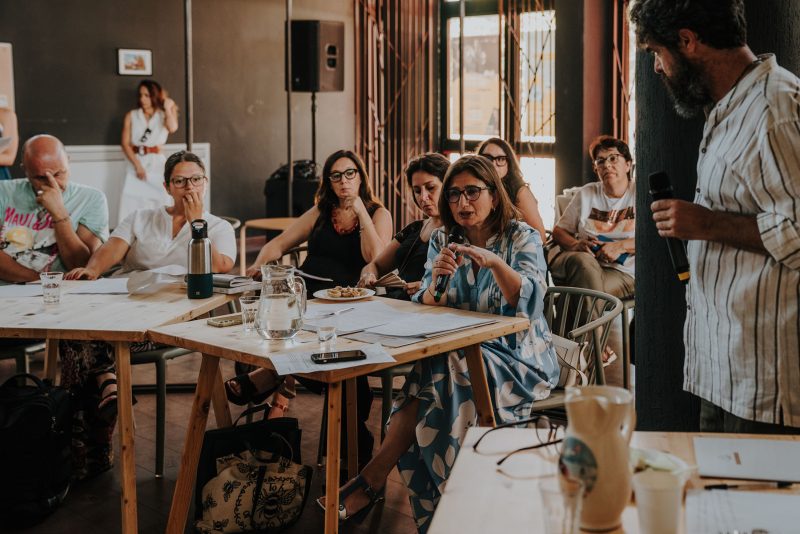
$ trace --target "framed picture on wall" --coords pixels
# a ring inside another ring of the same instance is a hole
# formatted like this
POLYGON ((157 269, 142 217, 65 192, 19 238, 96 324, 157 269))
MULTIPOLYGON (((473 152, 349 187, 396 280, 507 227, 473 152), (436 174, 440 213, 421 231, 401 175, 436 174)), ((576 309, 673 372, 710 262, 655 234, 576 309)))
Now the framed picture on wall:
POLYGON ((118 75, 147 76, 152 75, 152 51, 147 49, 126 49, 120 48, 118 51, 118 75))

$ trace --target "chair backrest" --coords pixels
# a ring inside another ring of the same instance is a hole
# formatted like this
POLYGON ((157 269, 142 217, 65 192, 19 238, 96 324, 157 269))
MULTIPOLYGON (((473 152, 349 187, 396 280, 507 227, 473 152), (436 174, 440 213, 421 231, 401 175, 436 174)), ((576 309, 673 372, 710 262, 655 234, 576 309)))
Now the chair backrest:
POLYGON ((622 311, 623 304, 618 298, 602 292, 581 288, 553 286, 546 289, 544 315, 552 333, 574 341, 582 346, 583 353, 588 363, 587 373, 590 384, 606 384, 602 363, 602 358, 612 323, 622 311))

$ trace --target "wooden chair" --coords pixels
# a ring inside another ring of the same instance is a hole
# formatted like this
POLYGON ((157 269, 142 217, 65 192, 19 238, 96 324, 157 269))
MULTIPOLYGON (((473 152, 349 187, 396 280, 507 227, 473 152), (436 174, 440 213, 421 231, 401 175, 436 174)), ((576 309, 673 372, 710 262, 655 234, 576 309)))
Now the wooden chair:
MULTIPOLYGON (((547 289, 545 296, 545 318, 552 333, 571 340, 579 344, 588 363, 587 374, 590 384, 604 385, 605 381, 602 358, 612 322, 622 313, 623 305, 618 298, 602 292, 579 288, 554 286, 547 289)), ((552 391, 549 398, 535 402, 533 408, 533 412, 551 412, 559 418, 563 418, 564 400, 564 390, 558 389, 552 391)))

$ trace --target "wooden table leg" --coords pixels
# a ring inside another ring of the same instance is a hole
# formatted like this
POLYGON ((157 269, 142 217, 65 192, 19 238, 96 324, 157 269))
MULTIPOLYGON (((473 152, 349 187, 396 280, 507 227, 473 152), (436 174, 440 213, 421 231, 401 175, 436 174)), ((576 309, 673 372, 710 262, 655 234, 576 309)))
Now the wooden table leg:
POLYGON ((59 340, 47 338, 46 341, 44 368, 44 375, 46 379, 49 379, 55 383, 57 367, 57 361, 59 340))
POLYGON ((221 372, 221 368, 217 366, 212 394, 212 403, 216 421, 217 428, 220 428, 232 426, 232 418, 229 405, 224 387, 224 381, 221 372))
POLYGON ((340 449, 342 402, 342 385, 340 381, 328 384, 327 429, 327 439, 326 490, 325 525, 325 534, 338 534, 339 518, 338 512, 339 502, 338 496, 339 480, 340 449))
POLYGON ((184 532, 188 513, 193 492, 199 458, 203 442, 212 394, 219 367, 219 358, 203 354, 200 370, 182 455, 178 478, 175 487, 166 532, 170 534, 180 534, 184 532))
POLYGON ((120 447, 122 482, 121 510, 122 514, 122 533, 134 533, 138 532, 137 520, 136 469, 134 443, 134 427, 132 405, 132 388, 130 354, 130 346, 128 342, 120 341, 114 343, 118 388, 118 422, 120 441, 120 447))
POLYGON ((493 427, 496 425, 485 369, 482 356, 480 344, 472 344, 464 349, 473 392, 479 425, 493 427))
POLYGON ((345 381, 346 394, 347 434, 348 454, 347 458, 348 478, 353 479, 358 473, 358 423, 356 378, 352 378, 345 381))

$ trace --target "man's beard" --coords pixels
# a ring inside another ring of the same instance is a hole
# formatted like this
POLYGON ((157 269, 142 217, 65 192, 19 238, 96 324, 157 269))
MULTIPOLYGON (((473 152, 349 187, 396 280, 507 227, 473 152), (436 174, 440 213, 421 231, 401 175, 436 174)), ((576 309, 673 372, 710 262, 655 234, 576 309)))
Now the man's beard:
POLYGON ((704 81, 701 72, 678 52, 672 54, 675 59, 673 74, 669 77, 662 72, 660 76, 666 87, 678 115, 684 118, 692 118, 701 114, 707 106, 711 106, 714 102, 704 81))

